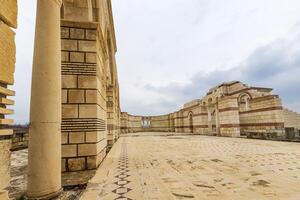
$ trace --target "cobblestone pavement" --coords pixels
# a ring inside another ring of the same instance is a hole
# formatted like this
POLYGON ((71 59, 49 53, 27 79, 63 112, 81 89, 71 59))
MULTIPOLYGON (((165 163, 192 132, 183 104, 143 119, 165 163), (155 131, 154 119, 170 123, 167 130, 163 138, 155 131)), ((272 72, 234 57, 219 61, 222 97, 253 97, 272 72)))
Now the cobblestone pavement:
POLYGON ((95 177, 89 182, 88 187, 80 199, 89 200, 113 200, 117 199, 128 200, 132 199, 137 200, 161 200, 176 199, 221 200, 300 200, 300 144, 270 141, 254 140, 238 138, 229 138, 198 136, 160 136, 148 135, 144 136, 140 135, 121 137, 114 146, 103 163, 98 170, 95 177))

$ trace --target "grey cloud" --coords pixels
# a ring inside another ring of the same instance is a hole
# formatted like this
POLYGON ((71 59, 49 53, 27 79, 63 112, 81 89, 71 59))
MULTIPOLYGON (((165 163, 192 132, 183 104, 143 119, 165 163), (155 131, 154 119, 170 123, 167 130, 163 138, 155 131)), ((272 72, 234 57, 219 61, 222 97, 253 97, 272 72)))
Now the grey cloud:
MULTIPOLYGON (((278 94, 283 98, 285 106, 294 110, 300 112, 299 101, 300 103, 300 49, 295 47, 300 46, 300 29, 298 29, 298 34, 294 34, 293 38, 289 38, 279 39, 269 44, 256 49, 244 62, 233 68, 226 70, 216 70, 209 73, 199 72, 190 78, 190 83, 186 84, 172 83, 163 87, 156 87, 148 84, 144 86, 145 89, 154 91, 166 97, 173 97, 176 103, 170 101, 168 105, 169 109, 163 107, 167 105, 155 105, 164 110, 169 112, 174 111, 170 109, 179 109, 174 107, 185 103, 188 101, 204 96, 207 91, 212 87, 222 82, 237 80, 242 81, 250 85, 257 86, 272 87, 276 90, 273 92, 278 94)), ((157 114, 154 111, 153 114, 157 114)))

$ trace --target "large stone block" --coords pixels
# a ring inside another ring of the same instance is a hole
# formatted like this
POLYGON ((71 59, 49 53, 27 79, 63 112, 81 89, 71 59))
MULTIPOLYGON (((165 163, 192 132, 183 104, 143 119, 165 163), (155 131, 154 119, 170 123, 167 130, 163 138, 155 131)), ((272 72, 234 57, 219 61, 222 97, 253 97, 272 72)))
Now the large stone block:
POLYGON ((84 143, 85 137, 84 132, 72 132, 74 133, 69 133, 69 142, 70 144, 75 143, 84 143))
POLYGON ((72 40, 62 39, 61 42, 61 50, 76 51, 77 51, 77 40, 72 40))
POLYGON ((65 27, 61 27, 61 38, 64 39, 68 39, 70 36, 70 32, 69 28, 65 27))
POLYGON ((97 132, 87 132, 86 135, 86 142, 91 143, 96 143, 98 140, 98 136, 97 138, 98 134, 97 132))
POLYGON ((71 171, 80 171, 85 169, 85 158, 75 158, 73 159, 68 159, 68 169, 71 171))
POLYGON ((85 37, 85 31, 86 30, 82 29, 71 28, 70 31, 70 38, 73 39, 84 39, 85 37))
MULTIPOLYGON (((15 33, 6 25, 0 21, 0 82, 7 84, 13 84, 14 82, 14 75, 16 58, 15 56, 16 52, 15 39, 15 33)), ((0 11, 2 6, 0 2, 0 11)))
POLYGON ((78 156, 90 156, 97 155, 97 151, 96 144, 81 144, 79 145, 78 146, 78 156))
POLYGON ((78 118, 78 106, 76 105, 68 105, 64 104, 63 106, 62 104, 62 118, 66 119, 67 118, 78 118))
POLYGON ((97 103, 97 92, 99 91, 95 90, 86 90, 86 103, 97 103))
POLYGON ((79 105, 79 118, 97 118, 97 105, 89 105, 81 104, 83 105, 79 105))
POLYGON ((97 57, 96 53, 86 53, 86 62, 89 63, 97 63, 97 57))
POLYGON ((0 140, 0 177, 0 190, 7 187, 9 185, 10 175, 10 154, 11 141, 9 140, 0 140))
POLYGON ((62 145, 62 157, 66 158, 69 157, 76 157, 77 155, 77 146, 75 145, 62 145))
POLYGON ((94 76, 79 76, 78 79, 78 87, 80 88, 91 89, 95 89, 97 88, 97 84, 96 77, 94 76))
POLYGON ((62 75, 62 88, 77 88, 77 76, 75 75, 62 75))
POLYGON ((85 58, 85 57, 84 53, 78 52, 70 52, 70 62, 81 62, 79 63, 84 62, 85 58))
POLYGON ((69 103, 84 103, 85 101, 85 91, 83 90, 69 90, 69 95, 68 99, 69 103))
POLYGON ((79 46, 78 50, 79 48, 79 51, 90 52, 96 52, 96 42, 94 41, 78 41, 79 46))
POLYGON ((8 25, 14 28, 17 28, 17 17, 18 11, 17 4, 17 0, 0 0, 0 19, 3 21, 8 25))

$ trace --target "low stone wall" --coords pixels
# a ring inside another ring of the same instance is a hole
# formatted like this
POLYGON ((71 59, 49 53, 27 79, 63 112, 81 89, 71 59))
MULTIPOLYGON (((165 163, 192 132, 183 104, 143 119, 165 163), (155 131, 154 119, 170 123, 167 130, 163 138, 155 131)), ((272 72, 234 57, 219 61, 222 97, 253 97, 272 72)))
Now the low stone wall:
POLYGON ((29 136, 28 129, 19 130, 17 129, 15 130, 14 130, 12 138, 12 144, 11 149, 12 151, 16 151, 21 149, 28 148, 29 136))

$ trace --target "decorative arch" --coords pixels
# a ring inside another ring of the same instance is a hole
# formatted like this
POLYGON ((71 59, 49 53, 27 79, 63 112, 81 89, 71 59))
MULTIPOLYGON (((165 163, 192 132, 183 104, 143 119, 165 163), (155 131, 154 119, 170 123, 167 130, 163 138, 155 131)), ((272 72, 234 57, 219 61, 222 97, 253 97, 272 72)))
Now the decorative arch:
POLYGON ((250 110, 250 101, 252 98, 251 94, 247 93, 249 92, 243 92, 245 93, 241 93, 238 98, 239 111, 242 112, 250 110))

